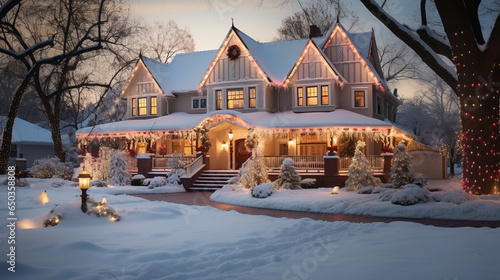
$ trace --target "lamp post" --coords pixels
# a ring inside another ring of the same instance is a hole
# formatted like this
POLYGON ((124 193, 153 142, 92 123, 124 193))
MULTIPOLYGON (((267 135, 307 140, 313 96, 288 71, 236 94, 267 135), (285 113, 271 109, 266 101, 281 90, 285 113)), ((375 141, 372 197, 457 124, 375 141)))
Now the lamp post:
POLYGON ((228 134, 229 140, 229 145, 230 161, 230 169, 233 169, 233 139, 234 135, 232 131, 232 129, 230 129, 228 134))
POLYGON ((83 172, 80 172, 78 177, 79 181, 79 186, 82 191, 81 199, 81 209, 83 213, 87 213, 87 197, 88 199, 87 191, 89 187, 91 177, 89 173, 85 171, 81 171, 83 172))

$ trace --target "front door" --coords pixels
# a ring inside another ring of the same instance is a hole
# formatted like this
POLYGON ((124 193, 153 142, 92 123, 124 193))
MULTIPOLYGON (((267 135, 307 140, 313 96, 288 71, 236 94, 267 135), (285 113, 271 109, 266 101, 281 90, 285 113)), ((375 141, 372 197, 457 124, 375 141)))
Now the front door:
POLYGON ((240 169, 243 163, 250 157, 250 153, 247 150, 245 144, 245 139, 237 139, 239 140, 235 140, 235 153, 236 151, 235 158, 235 169, 240 169))

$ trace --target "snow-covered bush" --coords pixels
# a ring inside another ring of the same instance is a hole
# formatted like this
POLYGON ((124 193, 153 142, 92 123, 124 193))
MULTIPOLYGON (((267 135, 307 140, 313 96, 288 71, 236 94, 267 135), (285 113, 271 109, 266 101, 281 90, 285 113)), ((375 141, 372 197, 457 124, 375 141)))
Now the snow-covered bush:
POLYGON ((273 182, 275 189, 301 189, 300 182, 301 182, 301 178, 295 169, 293 160, 289 158, 285 158, 282 164, 280 169, 280 173, 277 180, 273 182))
POLYGON ((274 192, 274 188, 273 183, 266 183, 259 185, 252 189, 252 196, 256 198, 265 198, 269 196, 274 192))
POLYGON ((430 198, 429 191, 426 189, 414 184, 407 184, 401 189, 394 192, 390 200, 393 204, 397 204, 405 206, 412 205, 422 202, 428 202, 430 198))
POLYGON ((127 156, 126 152, 122 151, 115 150, 110 154, 109 165, 109 170, 108 174, 109 178, 108 183, 114 185, 126 185, 130 177, 128 159, 127 161, 127 156))
POLYGON ((55 176, 65 180, 71 180, 73 173, 73 167, 71 163, 64 163, 60 162, 59 158, 55 157, 50 158, 44 158, 35 160, 32 168, 32 173, 38 178, 51 178, 55 176))
POLYGON ((428 177, 421 173, 417 172, 413 172, 412 175, 413 179, 412 184, 418 185, 422 187, 426 186, 428 183, 428 177))
POLYGON ((361 194, 371 194, 373 192, 374 188, 373 186, 368 186, 358 189, 358 193, 361 194))
POLYGON ((172 169, 184 169, 186 165, 181 159, 182 158, 182 154, 178 153, 174 153, 173 152, 172 157, 168 158, 168 167, 172 169))
POLYGON ((391 200, 393 195, 397 190, 393 189, 388 189, 386 188, 385 190, 380 192, 379 199, 381 201, 387 201, 391 200))
POLYGON ((389 183, 393 185, 396 188, 400 188, 405 185, 413 183, 413 178, 412 174, 413 172, 412 155, 408 154, 406 149, 406 145, 400 143, 394 150, 394 158, 391 169, 390 174, 389 183))
POLYGON ((436 193, 432 195, 433 200, 437 202, 441 202, 439 201, 446 202, 456 204, 458 205, 466 202, 470 200, 471 200, 471 196, 464 191, 462 190, 454 190, 452 191, 440 193, 436 193))
POLYGON ((153 188, 162 187, 166 185, 167 184, 167 180, 166 177, 160 176, 156 176, 158 177, 154 177, 149 184, 149 188, 151 189, 153 188))
POLYGON ((241 173, 241 177, 239 182, 243 188, 248 189, 252 189, 257 186, 261 184, 269 182, 267 168, 264 161, 263 157, 263 153, 260 147, 257 146, 253 151, 251 157, 242 168, 241 173))
POLYGON ((316 183, 317 179, 313 178, 305 178, 300 181, 300 187, 304 189, 307 189, 314 188, 314 187, 316 183))
POLYGON ((346 190, 351 191, 360 189, 369 186, 376 186, 380 184, 380 179, 373 176, 373 172, 370 163, 364 154, 364 150, 366 146, 366 143, 362 141, 358 141, 356 147, 356 148, 352 162, 348 170, 348 178, 345 184, 346 190))
POLYGON ((180 185, 182 184, 181 177, 185 175, 186 175, 186 173, 184 169, 172 169, 169 173, 167 179, 167 185, 180 185))
POLYGON ((139 186, 143 185, 143 183, 146 178, 144 175, 140 174, 135 174, 131 179, 131 185, 134 186, 139 186))
POLYGON ((90 184, 91 187, 107 187, 107 184, 101 180, 92 180, 90 184))
POLYGON ((71 163, 73 167, 78 167, 79 163, 78 158, 78 150, 76 147, 72 147, 66 151, 65 156, 65 162, 70 163, 71 163))
POLYGON ((149 185, 153 179, 151 178, 147 178, 143 181, 142 185, 145 186, 149 186, 149 185))

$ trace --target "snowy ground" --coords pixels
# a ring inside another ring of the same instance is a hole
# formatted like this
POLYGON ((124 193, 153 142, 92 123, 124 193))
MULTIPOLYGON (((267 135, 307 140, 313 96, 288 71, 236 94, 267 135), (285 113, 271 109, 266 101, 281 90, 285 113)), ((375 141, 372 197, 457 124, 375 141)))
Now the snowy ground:
POLYGON ((500 221, 500 195, 480 196, 470 196, 460 189, 460 179, 456 177, 448 180, 431 180, 427 188, 438 188, 443 191, 430 193, 435 200, 444 196, 449 202, 442 201, 438 202, 433 201, 407 206, 396 205, 388 201, 379 201, 380 194, 362 194, 340 190, 338 194, 331 194, 331 188, 327 188, 300 190, 280 190, 275 192, 269 197, 262 199, 253 198, 248 190, 238 190, 232 191, 229 187, 217 191, 209 198, 213 201, 221 203, 244 206, 275 209, 303 211, 325 213, 338 213, 387 217, 427 218, 469 220, 487 220, 500 221))
MULTIPOLYGON (((53 187, 53 180, 38 180, 28 188, 16 188, 16 215, 20 221, 16 234, 16 273, 9 272, 6 260, 8 230, 6 226, 0 226, 0 279, 219 279, 464 279, 498 279, 500 268, 497 264, 500 254, 496 245, 500 243, 500 229, 480 228, 444 228, 404 222, 361 224, 315 221, 308 219, 291 219, 244 215, 233 211, 227 212, 208 207, 178 205, 164 202, 154 202, 126 195, 112 195, 121 187, 92 189, 88 192, 96 201, 106 194, 108 204, 115 208, 121 217, 120 222, 112 222, 105 218, 82 214, 79 208, 79 189, 70 186, 53 187), (63 220, 55 227, 44 228, 39 225, 56 203, 56 213, 61 213, 63 220), (32 199, 46 189, 50 203, 44 205, 32 199)), ((7 187, 0 187, 0 218, 7 224, 7 187)))

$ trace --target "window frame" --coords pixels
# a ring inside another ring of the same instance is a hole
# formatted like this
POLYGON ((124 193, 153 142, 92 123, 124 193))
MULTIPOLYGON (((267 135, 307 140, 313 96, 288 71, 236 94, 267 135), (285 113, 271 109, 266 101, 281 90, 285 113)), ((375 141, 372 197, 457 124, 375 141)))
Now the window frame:
POLYGON ((207 103, 206 100, 207 100, 205 96, 194 96, 192 97, 191 98, 191 110, 205 110, 206 108, 207 103), (197 102, 197 107, 193 106, 195 105, 195 102, 197 102))
POLYGON ((227 109, 233 110, 236 109, 245 109, 245 103, 244 92, 244 88, 230 88, 226 89, 226 103, 227 109), (238 101, 238 103, 242 102, 242 106, 240 107, 231 107, 230 105, 231 103, 235 103, 234 101, 238 101), (230 96, 234 96, 230 93, 233 92, 237 92, 237 95, 233 95, 236 96, 241 96, 241 98, 230 99, 230 96), (230 101, 233 101, 233 102, 230 103, 230 101))
POLYGON ((296 93, 297 95, 297 102, 296 106, 299 107, 300 105, 300 107, 304 106, 304 91, 303 87, 297 87, 296 93), (300 90, 300 97, 299 94, 299 88, 300 90))
POLYGON ((318 86, 306 86, 306 106, 318 106, 318 86), (316 96, 309 96, 309 89, 315 89, 316 96), (315 104, 309 104, 309 100, 314 100, 315 98, 315 104))
POLYGON ((329 93, 330 87, 327 85, 320 85, 321 95, 321 105, 329 105, 329 99, 330 95, 329 93), (323 89, 326 88, 326 95, 324 95, 324 93, 323 89), (324 101, 324 98, 326 98, 326 103, 322 102, 324 101))
POLYGON ((138 116, 147 116, 148 109, 147 102, 148 97, 142 97, 138 98, 138 107, 137 105, 138 111, 138 116), (144 101, 144 103, 142 104, 141 105, 141 101, 144 101), (144 109, 143 111, 140 109, 144 109), (140 106, 143 105, 144 105, 145 106, 140 106))
POLYGON ((223 106, 222 89, 216 89, 215 92, 215 110, 223 110, 223 106))
POLYGON ((256 108, 256 98, 257 94, 256 87, 248 87, 248 108, 256 108), (253 98, 252 95, 252 89, 253 91, 253 98), (252 104, 252 100, 253 102, 253 107, 252 104))
POLYGON ((137 109, 136 98, 131 98, 131 103, 132 107, 131 110, 131 114, 132 116, 136 116, 137 114, 137 109))
POLYGON ((157 96, 153 96, 151 97, 150 98, 150 107, 149 109, 150 115, 157 115, 158 113, 158 100, 157 96), (153 105, 153 100, 155 100, 154 106, 153 105), (153 108, 154 108, 154 112, 153 113, 153 108))
POLYGON ((367 90, 365 89, 353 89, 353 108, 367 108, 367 102, 366 98, 367 90), (363 93, 362 98, 363 96, 362 102, 363 100, 363 106, 357 106, 357 97, 358 97, 357 93, 361 93, 361 92, 363 93))

